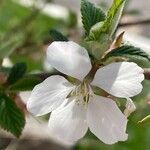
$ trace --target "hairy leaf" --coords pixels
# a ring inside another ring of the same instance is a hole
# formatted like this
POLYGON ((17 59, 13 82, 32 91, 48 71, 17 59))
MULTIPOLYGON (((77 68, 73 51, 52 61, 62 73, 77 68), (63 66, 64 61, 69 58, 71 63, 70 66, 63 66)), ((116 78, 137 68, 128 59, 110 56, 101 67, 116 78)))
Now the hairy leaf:
POLYGON ((27 69, 27 67, 25 63, 18 63, 14 65, 11 70, 8 78, 8 83, 11 84, 15 83, 15 82, 21 78, 22 78, 25 73, 27 69))
POLYGON ((81 7, 82 21, 84 28, 86 32, 85 34, 88 35, 92 26, 99 22, 104 21, 106 17, 104 12, 99 8, 95 7, 94 4, 91 3, 86 0, 82 0, 81 3, 81 7))
POLYGON ((50 30, 50 35, 53 41, 68 41, 67 37, 66 37, 61 33, 58 31, 54 29, 50 30))
POLYGON ((19 137, 20 136, 25 124, 25 118, 23 113, 9 97, 4 94, 0 94, 0 127, 1 127, 5 130, 9 131, 10 132, 17 137, 19 137))
POLYGON ((140 48, 129 45, 125 45, 123 46, 122 46, 118 48, 114 49, 107 54, 105 56, 103 59, 104 60, 108 59, 110 57, 121 57, 134 58, 141 59, 145 59, 150 61, 150 56, 142 50, 140 48))
POLYGON ((96 40, 101 41, 101 39, 105 38, 107 40, 111 39, 116 29, 120 19, 124 6, 126 0, 114 0, 113 3, 113 4, 109 10, 108 11, 106 19, 104 22, 97 23, 95 26, 93 26, 90 32, 89 36, 87 40, 89 40, 94 41, 92 40, 98 41, 96 40))

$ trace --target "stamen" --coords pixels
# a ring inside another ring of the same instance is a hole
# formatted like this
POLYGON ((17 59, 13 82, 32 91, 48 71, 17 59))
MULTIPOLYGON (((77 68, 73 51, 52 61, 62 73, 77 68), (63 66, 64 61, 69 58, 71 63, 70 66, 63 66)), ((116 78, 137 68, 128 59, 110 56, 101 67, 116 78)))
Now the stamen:
POLYGON ((87 105, 90 99, 92 99, 93 96, 92 95, 91 89, 89 85, 85 82, 81 82, 83 83, 81 84, 74 89, 70 94, 70 97, 75 97, 76 99, 76 101, 78 105, 80 104, 87 105))

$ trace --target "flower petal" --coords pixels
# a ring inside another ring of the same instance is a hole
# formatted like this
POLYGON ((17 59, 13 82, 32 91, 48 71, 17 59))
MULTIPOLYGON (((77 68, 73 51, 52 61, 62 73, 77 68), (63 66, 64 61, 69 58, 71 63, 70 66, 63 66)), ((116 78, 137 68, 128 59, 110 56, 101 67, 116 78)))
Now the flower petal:
POLYGON ((84 106, 77 103, 76 100, 66 99, 64 103, 61 106, 51 113, 50 119, 49 122, 49 126, 50 132, 54 139, 56 139, 61 142, 69 144, 73 144, 78 140, 84 136, 87 131, 88 127, 85 118, 86 120, 86 110, 84 106))
POLYGON ((50 64, 59 71, 63 73, 78 79, 81 80, 85 77, 90 70, 91 68, 91 64, 89 56, 85 48, 82 47, 75 43, 75 42, 70 41, 68 42, 53 42, 48 48, 47 54, 47 58, 50 64))
POLYGON ((37 116, 40 116, 48 113, 55 109, 63 103, 63 101, 71 91, 74 87, 72 84, 67 81, 64 77, 58 76, 52 76, 48 78, 40 84, 36 86, 35 87, 32 92, 28 102, 27 103, 27 109, 32 113, 37 116))
POLYGON ((141 82, 144 80, 143 69, 136 64, 135 63, 127 62, 123 62, 119 63, 113 63, 106 66, 98 70, 92 83, 91 84, 98 86, 103 89, 110 94, 115 95, 113 96, 125 98, 132 97, 140 93, 141 92, 143 87, 142 88, 141 82))
POLYGON ((99 96, 95 96, 94 99, 89 102, 87 113, 87 121, 91 132, 93 133, 101 140, 105 143, 107 144, 111 144, 115 143, 119 141, 124 141, 126 140, 128 136, 125 132, 127 123, 127 119, 120 110, 114 101, 108 98, 103 97, 99 96))
POLYGON ((130 114, 136 110, 136 107, 133 101, 129 98, 128 98, 126 102, 126 107, 124 111, 125 116, 128 116, 126 117, 130 116, 130 114))
POLYGON ((22 101, 26 104, 29 99, 30 95, 31 95, 31 91, 23 91, 25 92, 20 92, 19 95, 22 101))

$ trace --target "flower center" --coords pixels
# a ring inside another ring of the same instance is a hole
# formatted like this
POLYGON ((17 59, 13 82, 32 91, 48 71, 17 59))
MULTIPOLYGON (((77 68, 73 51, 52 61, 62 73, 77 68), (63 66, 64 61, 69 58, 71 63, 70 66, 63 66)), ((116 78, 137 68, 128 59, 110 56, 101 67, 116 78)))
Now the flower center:
POLYGON ((84 104, 88 104, 88 103, 91 97, 92 99, 93 96, 92 91, 90 85, 88 83, 84 82, 83 82, 75 88, 70 94, 71 97, 76 97, 76 100, 78 104, 82 104, 80 103, 84 104))

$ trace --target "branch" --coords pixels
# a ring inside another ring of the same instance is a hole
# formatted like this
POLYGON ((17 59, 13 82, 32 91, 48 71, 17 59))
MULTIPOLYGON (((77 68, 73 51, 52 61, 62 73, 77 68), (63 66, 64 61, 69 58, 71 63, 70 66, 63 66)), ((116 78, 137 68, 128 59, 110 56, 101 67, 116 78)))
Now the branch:
MULTIPOLYGON (((50 76, 57 75, 63 76, 63 77, 67 78, 68 76, 64 74, 57 71, 56 71, 49 73, 45 73, 33 74, 31 75, 38 77, 43 81, 44 80, 50 76)), ((144 71, 144 75, 146 80, 150 80, 150 68, 145 68, 144 71)))
POLYGON ((21 22, 10 29, 9 29, 8 33, 7 31, 3 37, 1 37, 0 42, 3 42, 4 40, 8 40, 8 36, 9 38, 11 34, 12 35, 14 36, 14 34, 16 34, 18 32, 22 32, 22 31, 26 32, 25 29, 30 25, 31 25, 32 22, 35 21, 36 17, 40 14, 42 7, 41 9, 37 9, 33 7, 32 10, 32 11, 27 17, 20 21, 21 22))
POLYGON ((43 139, 45 138, 30 137, 27 135, 24 137, 20 139, 13 138, 12 136, 11 136, 0 134, 0 149, 3 150, 8 148, 6 147, 10 147, 7 149, 13 149, 15 144, 16 149, 30 149, 30 150, 34 149, 39 150, 43 149, 47 149, 49 148, 53 150, 68 150, 70 149, 66 147, 54 142, 54 141, 46 139, 48 138, 43 139))
MULTIPOLYGON (((41 78, 41 82, 42 81, 51 76, 55 75, 59 75, 64 77, 65 78, 69 77, 68 76, 62 73, 57 71, 53 71, 53 72, 48 73, 46 72, 47 73, 42 72, 44 73, 33 74, 30 76, 34 76, 39 78, 40 80, 41 78)), ((26 75, 29 76, 31 75, 26 75)))
POLYGON ((134 21, 125 23, 121 23, 120 22, 119 27, 123 27, 137 25, 143 25, 150 24, 150 19, 145 19, 147 20, 134 21))

